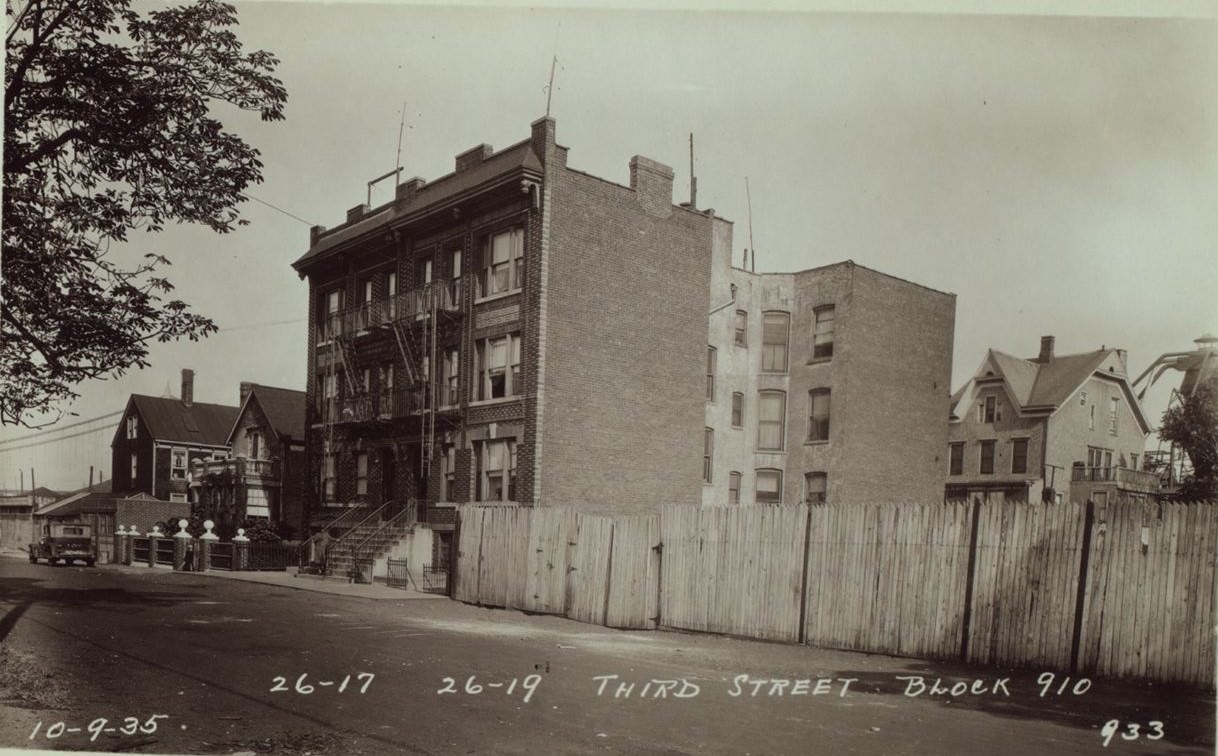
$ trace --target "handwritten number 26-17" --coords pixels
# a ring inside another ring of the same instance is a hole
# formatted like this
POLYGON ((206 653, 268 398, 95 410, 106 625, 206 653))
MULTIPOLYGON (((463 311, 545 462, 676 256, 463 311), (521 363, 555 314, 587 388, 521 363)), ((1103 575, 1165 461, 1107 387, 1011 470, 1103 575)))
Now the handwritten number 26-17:
POLYGON ((1107 748, 1114 736, 1119 732, 1122 740, 1132 741, 1144 737, 1149 740, 1157 740, 1164 738, 1163 721, 1151 721, 1147 723, 1148 732, 1143 733, 1141 724, 1127 721, 1124 725, 1124 731, 1121 731, 1121 721, 1113 719, 1106 722, 1101 729, 1101 735, 1103 739, 1103 746, 1107 748))

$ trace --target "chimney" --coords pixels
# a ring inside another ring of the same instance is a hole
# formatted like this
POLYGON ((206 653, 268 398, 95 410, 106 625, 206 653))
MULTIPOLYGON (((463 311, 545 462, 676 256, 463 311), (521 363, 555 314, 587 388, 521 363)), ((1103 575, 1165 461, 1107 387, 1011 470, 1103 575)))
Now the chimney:
POLYGON ((405 204, 412 202, 418 193, 426 183, 424 179, 416 176, 411 178, 404 182, 397 185, 395 193, 395 200, 405 204))
POLYGON ((648 158, 635 155, 630 162, 630 188, 636 192, 639 202, 645 209, 664 217, 671 213, 672 203, 672 189, 674 173, 670 167, 648 158))
POLYGON ((1040 351, 1037 362, 1044 364, 1049 363, 1054 358, 1054 350, 1055 336, 1041 336, 1040 351))
POLYGON ((491 145, 484 143, 468 150, 456 156, 455 161, 455 172, 460 173, 475 167, 479 165, 492 156, 494 151, 491 145))
POLYGON ((243 404, 252 390, 254 384, 251 382, 242 381, 240 384, 240 391, 239 406, 243 404))
POLYGON ((181 374, 181 393, 180 400, 186 407, 191 407, 193 403, 193 394, 194 372, 192 369, 182 369, 181 374))
POLYGON ((362 203, 347 210, 347 224, 360 219, 369 212, 370 208, 369 205, 362 203))

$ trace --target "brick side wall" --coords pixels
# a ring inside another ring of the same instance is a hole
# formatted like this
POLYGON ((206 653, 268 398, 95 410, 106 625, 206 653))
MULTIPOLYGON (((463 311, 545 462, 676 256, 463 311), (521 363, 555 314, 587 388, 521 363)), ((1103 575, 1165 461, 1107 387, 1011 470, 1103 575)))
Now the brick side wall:
MULTIPOLYGON (((540 462, 542 503, 570 505, 601 513, 650 512, 660 503, 695 503, 699 502, 708 290, 710 279, 711 218, 671 207, 671 188, 667 201, 564 169, 552 173, 547 330, 545 345, 544 443, 540 462)), ((655 186, 654 175, 640 186, 655 186)))
POLYGON ((850 303, 836 322, 836 338, 840 343, 840 358, 835 345, 834 361, 841 359, 845 380, 834 384, 830 442, 842 444, 840 461, 829 472, 829 495, 843 501, 941 501, 946 477, 947 432, 955 311, 955 297, 853 265, 850 303))
POLYGON ((190 507, 189 503, 182 503, 117 500, 115 515, 118 525, 124 526, 128 529, 133 525, 137 528, 140 534, 146 535, 156 523, 189 517, 190 507))

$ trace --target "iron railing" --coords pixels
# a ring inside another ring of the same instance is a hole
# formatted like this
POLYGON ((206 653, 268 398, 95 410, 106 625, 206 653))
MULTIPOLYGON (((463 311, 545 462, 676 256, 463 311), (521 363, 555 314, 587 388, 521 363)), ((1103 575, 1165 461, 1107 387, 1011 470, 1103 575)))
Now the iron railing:
POLYGON ((235 566, 234 563, 234 545, 230 542, 224 542, 214 541, 210 543, 208 551, 209 569, 233 570, 235 566))
POLYGON ((407 559, 389 559, 387 562, 387 568, 386 585, 393 588, 410 589, 413 581, 410 572, 407 559))
POLYGON ((386 299, 362 303, 337 312, 320 316, 317 341, 322 344, 332 338, 361 333, 390 323, 396 320, 421 318, 434 311, 461 312, 464 287, 458 281, 432 282, 421 287, 400 293, 386 299))
MULTIPOLYGON (((353 556, 375 559, 379 554, 379 549, 373 549, 372 545, 376 543, 385 532, 403 523, 413 524, 418 521, 418 503, 414 500, 409 500, 406 505, 386 520, 382 521, 378 528, 352 547, 353 556)), ((383 510, 392 512, 399 506, 399 502, 392 500, 384 504, 378 512, 383 510)))
POLYGON ((174 566, 174 542, 170 537, 156 540, 155 555, 155 563, 159 565, 165 565, 174 566))
POLYGON ((1142 471, 1116 466, 1099 467, 1095 466, 1074 466, 1072 470, 1072 482, 1114 482, 1121 488, 1154 490, 1158 488, 1160 483, 1160 476, 1154 472, 1142 471))
POLYGON ((247 555, 243 569, 251 571, 283 571, 289 566, 297 566, 300 562, 301 545, 297 543, 286 542, 272 543, 256 543, 250 542, 247 548, 247 555))
POLYGON ((448 570, 446 565, 438 565, 424 564, 423 569, 424 592, 448 594, 448 570))

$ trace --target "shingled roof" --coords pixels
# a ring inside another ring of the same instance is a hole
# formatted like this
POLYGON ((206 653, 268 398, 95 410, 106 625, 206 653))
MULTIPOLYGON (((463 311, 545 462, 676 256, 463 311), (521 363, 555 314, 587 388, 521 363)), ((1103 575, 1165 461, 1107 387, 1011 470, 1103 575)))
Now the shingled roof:
MULTIPOLYGON (((1068 400, 1107 360, 1119 351, 1114 349, 1102 349, 1096 351, 1069 355, 1053 356, 1045 362, 1035 359, 1026 359, 990 349, 977 373, 951 397, 951 417, 958 417, 957 406, 970 395, 970 387, 980 381, 1003 381, 1018 411, 1054 412, 1068 400)), ((1110 376, 1105 372, 1105 376, 1119 379, 1123 385, 1133 411, 1145 428, 1149 427, 1125 375, 1110 376)))
POLYGON ((266 417, 273 431, 282 439, 303 440, 305 431, 306 393, 301 391, 269 386, 253 384, 227 437, 228 444, 232 442, 232 434, 236 429, 235 424, 249 402, 255 401, 266 417))
POLYGON ((217 446, 226 446, 228 435, 237 417, 238 407, 193 402, 189 405, 174 397, 155 397, 133 394, 130 400, 140 414, 152 438, 157 440, 217 446))

